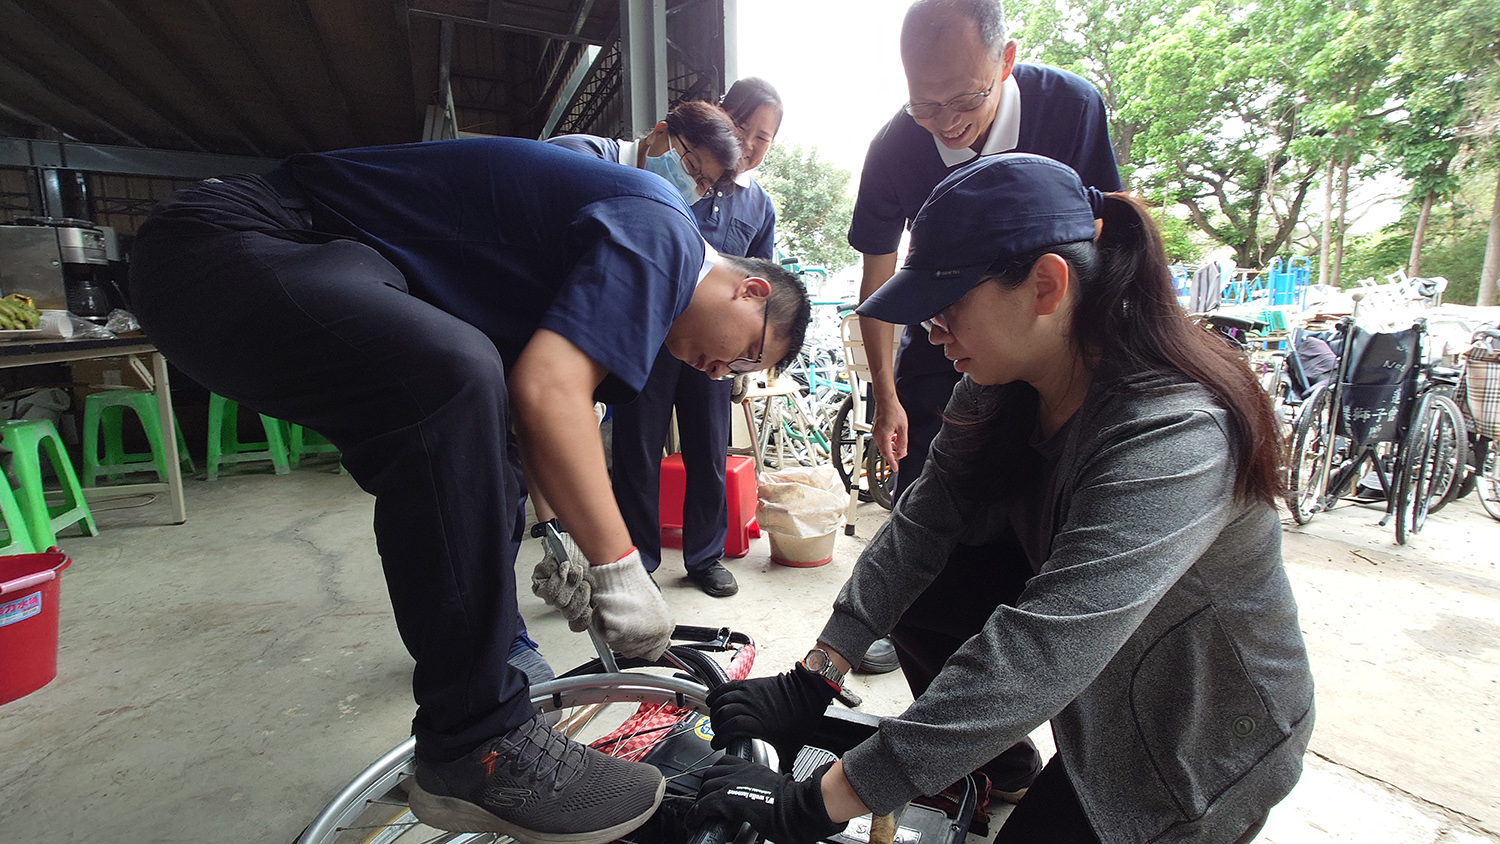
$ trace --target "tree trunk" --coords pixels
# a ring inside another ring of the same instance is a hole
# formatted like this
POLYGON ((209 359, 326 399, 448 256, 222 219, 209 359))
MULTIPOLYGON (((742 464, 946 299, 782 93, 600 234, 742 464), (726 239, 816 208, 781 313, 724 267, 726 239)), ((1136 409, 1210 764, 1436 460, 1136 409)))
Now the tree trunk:
POLYGON ((1408 277, 1418 277, 1420 253, 1425 239, 1425 230, 1427 226, 1431 209, 1436 196, 1435 192, 1429 192, 1424 199, 1414 232, 1406 273, 1408 277))
POLYGON ((1337 222, 1337 228, 1333 248, 1331 274, 1331 284, 1336 287, 1341 287, 1341 267, 1345 242, 1345 218, 1347 213, 1348 191, 1348 174, 1351 156, 1350 152, 1346 151, 1341 163, 1339 178, 1339 192, 1337 222))
POLYGON ((1496 192, 1489 225, 1487 243, 1476 305, 1481 306, 1492 306, 1497 304, 1497 275, 1500 275, 1500 172, 1497 172, 1496 192))
POLYGON ((1325 285, 1330 283, 1330 265, 1332 221, 1335 164, 1334 159, 1329 157, 1324 183, 1325 187, 1324 198, 1322 232, 1319 250, 1319 270, 1318 285, 1325 285))

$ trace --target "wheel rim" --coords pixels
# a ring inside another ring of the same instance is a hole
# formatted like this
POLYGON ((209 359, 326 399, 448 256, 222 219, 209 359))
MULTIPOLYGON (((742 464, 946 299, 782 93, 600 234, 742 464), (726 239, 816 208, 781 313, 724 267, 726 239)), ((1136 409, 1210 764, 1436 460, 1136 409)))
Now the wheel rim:
MULTIPOLYGON (((637 760, 656 742, 695 733, 706 718, 705 687, 676 677, 633 673, 597 674, 561 678, 533 687, 532 700, 541 712, 559 714, 558 730, 586 744, 601 742, 617 751, 611 754, 637 760)), ((299 839, 299 844, 423 844, 427 842, 508 842, 514 839, 497 833, 452 833, 425 826, 412 815, 406 804, 407 783, 414 775, 414 740, 408 740, 388 753, 340 794, 299 839)), ((704 740, 703 768, 715 757, 704 740)), ((663 801, 691 799, 672 794, 670 789, 663 801)), ((767 761, 762 747, 753 753, 761 762, 767 761)))

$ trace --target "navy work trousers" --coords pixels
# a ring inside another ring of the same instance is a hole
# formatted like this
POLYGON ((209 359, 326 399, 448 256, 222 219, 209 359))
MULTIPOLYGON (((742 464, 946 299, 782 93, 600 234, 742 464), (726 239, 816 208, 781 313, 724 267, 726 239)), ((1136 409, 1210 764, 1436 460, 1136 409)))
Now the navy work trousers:
POLYGON ((685 481, 682 551, 686 571, 699 571, 722 558, 727 533, 726 462, 730 429, 730 395, 733 383, 710 380, 706 374, 676 359, 664 348, 658 355, 645 388, 634 401, 612 407, 612 483, 617 503, 647 571, 656 571, 661 559, 659 499, 660 465, 674 406, 677 412, 685 481))
POLYGON ((337 444, 350 475, 375 498, 374 531, 400 635, 416 662, 413 684, 418 710, 413 724, 419 755, 439 762, 458 758, 480 743, 523 723, 532 715, 525 675, 506 662, 518 629, 513 540, 521 484, 507 454, 508 405, 505 368, 492 341, 469 323, 409 294, 406 278, 380 254, 356 241, 318 238, 301 212, 257 207, 224 209, 240 200, 200 184, 181 192, 169 220, 144 225, 133 250, 129 291, 133 308, 151 340, 180 370, 204 386, 260 412, 313 428, 337 444))

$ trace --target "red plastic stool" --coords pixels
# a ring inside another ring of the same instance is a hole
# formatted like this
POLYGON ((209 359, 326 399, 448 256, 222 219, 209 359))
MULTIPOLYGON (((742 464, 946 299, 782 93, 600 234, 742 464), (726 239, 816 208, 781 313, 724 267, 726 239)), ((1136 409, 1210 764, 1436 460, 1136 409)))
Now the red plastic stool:
MULTIPOLYGON (((761 536, 755 515, 758 500, 753 459, 742 456, 728 456, 726 463, 726 501, 728 513, 728 529, 725 541, 725 556, 737 558, 747 555, 751 538, 761 536)), ((662 460, 659 489, 659 514, 662 547, 682 548, 683 503, 685 492, 685 470, 680 452, 666 457, 662 460)))

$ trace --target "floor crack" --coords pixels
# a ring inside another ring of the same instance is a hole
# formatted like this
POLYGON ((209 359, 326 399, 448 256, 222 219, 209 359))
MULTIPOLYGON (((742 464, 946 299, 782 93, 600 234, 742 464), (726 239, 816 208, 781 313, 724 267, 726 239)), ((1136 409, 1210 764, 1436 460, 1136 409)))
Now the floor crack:
POLYGON ((1367 773, 1310 748, 1307 753, 1330 765, 1353 774, 1365 780, 1372 782, 1432 809, 1447 815, 1470 830, 1490 836, 1500 838, 1500 830, 1493 829, 1482 820, 1459 810, 1438 803, 1379 777, 1367 773))

